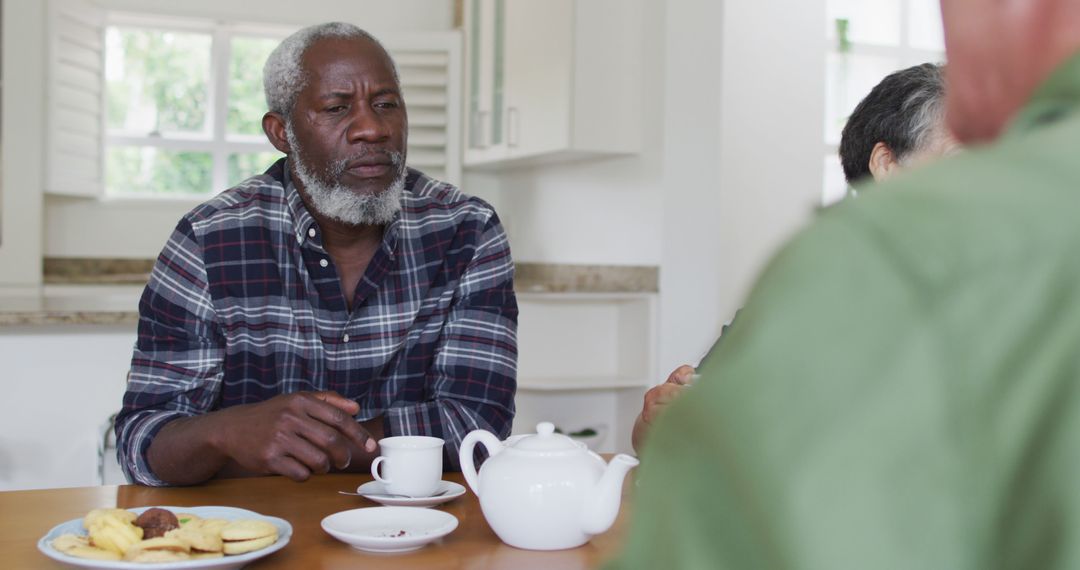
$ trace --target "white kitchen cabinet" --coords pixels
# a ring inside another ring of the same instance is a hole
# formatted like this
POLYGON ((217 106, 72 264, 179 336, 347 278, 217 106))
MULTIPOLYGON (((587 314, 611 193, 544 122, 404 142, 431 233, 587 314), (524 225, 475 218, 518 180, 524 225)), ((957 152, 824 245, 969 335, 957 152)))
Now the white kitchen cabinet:
MULTIPOLYGON (((104 423, 120 408, 136 335, 134 325, 76 325, 0 326, 0 358, 5 364, 5 372, 0 381, 4 395, 0 402, 0 491, 100 485, 98 451, 104 423)), ((107 472, 116 473, 115 456, 106 456, 107 472)), ((109 484, 123 483, 113 474, 109 484)))
POLYGON ((464 163, 466 167, 496 167, 636 153, 640 149, 642 76, 641 69, 642 0, 465 0, 465 124, 464 163))
POLYGON ((645 391, 656 383, 654 357, 656 321, 656 293, 518 293, 520 311, 518 335, 519 358, 517 407, 513 433, 534 433, 538 421, 551 421, 568 433, 590 428, 598 432, 594 438, 581 438, 598 452, 627 452, 631 450, 630 434, 645 391))

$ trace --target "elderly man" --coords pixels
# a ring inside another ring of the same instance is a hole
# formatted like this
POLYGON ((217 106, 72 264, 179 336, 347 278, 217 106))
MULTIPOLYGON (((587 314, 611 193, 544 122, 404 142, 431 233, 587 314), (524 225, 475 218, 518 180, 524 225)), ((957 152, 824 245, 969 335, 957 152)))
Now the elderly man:
POLYGON ((832 208, 774 258, 745 307, 746 326, 736 327, 703 370, 693 398, 681 398, 656 426, 645 449, 632 530, 617 568, 1041 568, 1080 567, 1080 495, 1075 486, 1080 467, 1080 272, 1076 215, 1080 206, 1080 4, 1072 0, 942 0, 948 57, 947 124, 969 151, 890 181, 878 191, 832 208))
MULTIPOLYGON (((839 153, 847 182, 852 185, 883 181, 903 169, 917 166, 953 153, 958 149, 958 144, 949 132, 944 120, 944 82, 941 65, 927 63, 900 70, 887 76, 855 107, 843 130, 839 153)), ((695 378, 695 367, 683 365, 672 372, 665 381, 646 392, 641 412, 635 421, 632 433, 632 446, 640 451, 651 426, 695 378)))
POLYGON ((265 63, 264 80, 269 110, 262 123, 269 140, 287 156, 264 173, 224 192, 183 217, 162 252, 140 303, 139 332, 123 407, 116 424, 120 461, 130 479, 147 485, 194 484, 216 476, 279 474, 299 480, 332 470, 366 468, 377 451, 376 441, 385 435, 429 435, 445 439, 444 465, 457 466, 457 447, 466 432, 480 427, 506 437, 514 414, 517 311, 507 239, 491 206, 405 166, 407 114, 394 62, 376 39, 352 25, 334 23, 306 28, 285 39, 265 63))

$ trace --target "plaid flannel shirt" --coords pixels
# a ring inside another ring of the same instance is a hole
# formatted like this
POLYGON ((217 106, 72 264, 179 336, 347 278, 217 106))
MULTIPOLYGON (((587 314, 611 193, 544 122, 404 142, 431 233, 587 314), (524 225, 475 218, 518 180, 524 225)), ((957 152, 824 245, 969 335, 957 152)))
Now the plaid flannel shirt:
POLYGON ((501 438, 508 436, 515 410, 517 305, 513 289, 513 268, 507 237, 489 204, 410 169, 400 215, 386 228, 381 245, 357 287, 352 312, 347 308, 334 263, 323 247, 321 230, 287 177, 284 158, 263 174, 249 179, 189 212, 179 223, 158 258, 139 305, 138 335, 122 410, 116 421, 119 460, 129 480, 148 485, 163 485, 147 465, 146 453, 154 436, 168 421, 300 391, 332 390, 360 403, 359 422, 381 416, 386 435, 430 435, 445 439, 444 460, 450 469, 458 466, 457 450, 464 435, 474 429, 487 429, 501 438))

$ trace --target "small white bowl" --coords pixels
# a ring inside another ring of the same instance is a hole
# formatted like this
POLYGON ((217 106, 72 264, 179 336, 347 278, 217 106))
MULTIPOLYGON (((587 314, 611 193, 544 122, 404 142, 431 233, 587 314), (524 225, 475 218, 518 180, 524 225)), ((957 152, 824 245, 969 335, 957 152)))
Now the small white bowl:
POLYGON ((417 549, 448 534, 457 528, 459 520, 451 514, 437 510, 415 507, 371 507, 344 511, 330 515, 322 520, 321 526, 328 534, 359 550, 384 553, 405 552, 417 549))

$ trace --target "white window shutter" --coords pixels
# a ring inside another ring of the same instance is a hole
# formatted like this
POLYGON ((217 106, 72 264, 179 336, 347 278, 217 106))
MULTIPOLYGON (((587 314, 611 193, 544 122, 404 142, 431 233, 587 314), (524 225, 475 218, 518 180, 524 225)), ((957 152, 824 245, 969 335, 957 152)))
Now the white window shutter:
POLYGON ((462 41, 459 31, 387 36, 384 42, 396 63, 409 116, 408 165, 434 178, 455 184, 461 184, 460 126, 462 87, 461 73, 462 41))
POLYGON ((104 35, 105 13, 103 9, 86 0, 49 0, 48 17, 49 48, 47 81, 46 192, 72 196, 97 197, 103 195, 105 82, 104 77, 104 35))

